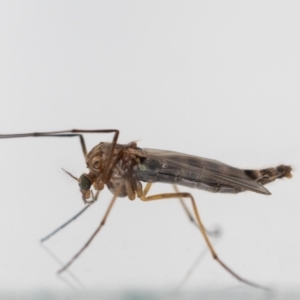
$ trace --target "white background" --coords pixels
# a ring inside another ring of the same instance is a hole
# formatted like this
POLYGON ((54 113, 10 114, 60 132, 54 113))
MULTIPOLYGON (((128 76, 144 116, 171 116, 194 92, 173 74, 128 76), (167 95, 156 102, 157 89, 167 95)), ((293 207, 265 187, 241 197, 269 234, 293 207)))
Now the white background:
MULTIPOLYGON (((237 195, 217 195, 193 190, 205 225, 209 228, 220 227, 224 234, 215 244, 221 259, 241 275, 263 285, 284 289, 299 285, 300 219, 299 175, 300 131, 300 41, 300 4, 296 1, 42 1, 0 1, 0 134, 59 130, 76 128, 87 129, 117 128, 121 130, 120 144, 138 140, 139 146, 177 151, 216 159, 239 168, 261 168, 290 163, 295 169, 293 178, 276 181, 268 186, 272 196, 265 196, 249 192, 237 195)), ((63 173, 62 167, 78 176, 86 170, 78 139, 29 138, 0 141, 0 290, 21 289, 25 290, 54 289, 70 290, 70 286, 54 274, 59 266, 39 244, 38 240, 80 210, 83 206, 76 182, 63 173)), ((119 198, 102 232, 70 269, 86 289, 139 289, 176 288, 199 255, 206 247, 200 234, 188 221, 177 200, 169 200, 147 203, 119 198)), ((112 195, 105 190, 93 208, 45 245, 66 263, 83 244, 97 226, 112 195)), ((188 289, 229 288, 242 286, 206 254, 183 288, 188 289)), ((88 149, 101 141, 111 141, 111 134, 88 137, 88 149)), ((171 187, 158 183, 152 192, 172 191, 171 187)), ((82 288, 67 273, 62 277, 78 289, 82 288)))

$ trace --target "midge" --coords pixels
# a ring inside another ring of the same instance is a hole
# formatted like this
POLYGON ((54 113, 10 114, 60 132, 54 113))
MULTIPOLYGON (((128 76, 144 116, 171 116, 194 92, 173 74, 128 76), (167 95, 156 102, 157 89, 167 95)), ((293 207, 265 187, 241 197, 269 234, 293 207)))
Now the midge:
POLYGON ((10 134, 0 135, 0 138, 45 137, 79 137, 88 172, 83 174, 78 178, 66 171, 64 171, 78 182, 83 201, 87 206, 71 219, 40 241, 44 241, 71 222, 87 209, 91 204, 97 200, 99 193, 106 185, 113 195, 112 199, 98 227, 86 243, 65 266, 58 271, 60 273, 67 269, 88 246, 105 223, 110 212, 115 202, 118 197, 127 197, 131 200, 138 198, 145 202, 164 199, 179 198, 183 204, 182 198, 187 198, 191 201, 194 214, 194 219, 184 204, 184 208, 192 221, 196 223, 213 258, 226 270, 237 279, 251 286, 263 288, 259 285, 241 277, 226 265, 219 257, 213 248, 199 214, 194 197, 190 193, 178 191, 175 185, 179 185, 187 187, 200 189, 212 192, 227 193, 237 193, 249 191, 270 196, 270 192, 263 186, 277 178, 292 177, 290 166, 282 165, 277 167, 258 170, 246 170, 235 168, 214 160, 170 151, 142 148, 137 147, 137 142, 132 142, 126 145, 118 144, 119 130, 112 129, 102 130, 75 130, 18 134, 10 134), (87 154, 83 133, 114 133, 112 143, 99 143, 87 154), (148 196, 151 185, 156 182, 169 183, 174 185, 176 192, 159 194, 148 196), (144 188, 141 182, 147 182, 144 188))

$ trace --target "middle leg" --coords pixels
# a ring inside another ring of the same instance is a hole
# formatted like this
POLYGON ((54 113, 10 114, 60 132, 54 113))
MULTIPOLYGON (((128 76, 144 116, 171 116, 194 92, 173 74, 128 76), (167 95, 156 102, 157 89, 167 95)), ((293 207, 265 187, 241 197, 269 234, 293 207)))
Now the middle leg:
MULTIPOLYGON (((149 196, 147 196, 147 193, 144 193, 142 197, 140 197, 141 200, 146 202, 149 201, 166 199, 183 198, 189 198, 191 201, 196 220, 197 220, 198 225, 199 229, 212 256, 222 267, 234 277, 238 280, 244 283, 257 288, 266 289, 266 288, 260 285, 243 278, 226 265, 218 256, 211 243, 209 239, 204 226, 202 222, 195 202, 194 197, 189 193, 180 192, 176 193, 166 193, 149 196)), ((145 191, 148 185, 147 183, 145 191)), ((149 187, 147 191, 148 192, 149 191, 149 187)))

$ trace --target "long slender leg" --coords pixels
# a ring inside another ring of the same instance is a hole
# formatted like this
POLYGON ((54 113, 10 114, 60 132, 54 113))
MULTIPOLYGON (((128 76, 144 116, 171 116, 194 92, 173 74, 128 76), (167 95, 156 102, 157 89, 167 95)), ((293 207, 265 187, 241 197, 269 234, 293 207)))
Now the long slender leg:
POLYGON ((114 129, 94 130, 87 130, 74 129, 70 130, 57 131, 45 132, 35 132, 31 133, 11 134, 0 134, 0 139, 3 138, 12 138, 33 137, 70 137, 79 136, 80 141, 84 157, 86 157, 87 153, 85 142, 82 133, 114 133, 114 136, 112 142, 112 151, 111 151, 106 170, 105 169, 103 178, 106 179, 110 165, 113 154, 114 149, 118 139, 119 134, 119 130, 114 129))
POLYGON ((80 142, 82 151, 85 159, 87 153, 86 146, 84 138, 82 134, 55 134, 44 132, 46 133, 32 133, 24 134, 0 135, 0 138, 12 138, 31 137, 63 137, 61 138, 68 137, 79 137, 80 142))
MULTIPOLYGON (((82 133, 115 133, 113 138, 112 143, 113 144, 108 163, 103 175, 103 181, 105 181, 106 175, 107 177, 111 161, 113 152, 118 139, 119 134, 119 130, 114 129, 100 130, 82 130, 75 129, 71 130, 46 132, 23 133, 19 134, 0 134, 0 139, 11 138, 37 137, 79 137, 82 151, 85 159, 87 154, 86 144, 82 133)), ((76 214, 75 216, 48 235, 40 240, 42 242, 48 239, 52 236, 70 223, 78 217, 84 212, 85 212, 90 205, 97 199, 99 193, 97 193, 96 199, 83 209, 76 214)))
POLYGON ((85 159, 87 155, 87 151, 86 144, 84 138, 82 134, 50 134, 46 134, 44 135, 37 135, 34 137, 63 137, 61 138, 68 137, 79 137, 81 148, 85 159))
POLYGON ((49 239, 69 224, 76 219, 92 205, 97 200, 99 195, 99 191, 97 191, 94 201, 88 204, 75 215, 70 219, 66 222, 61 225, 56 229, 50 233, 40 240, 41 244, 42 243, 49 239))
MULTIPOLYGON (((208 249, 207 248, 202 251, 195 261, 190 269, 189 269, 179 285, 178 288, 179 289, 181 288, 192 274, 194 271, 196 267, 202 259, 206 253, 208 249)), ((199 228, 197 221, 195 221, 194 216, 193 218, 192 214, 183 199, 184 198, 179 198, 179 201, 187 216, 190 221, 198 228, 199 228)), ((208 230, 205 228, 206 233, 211 237, 217 237, 221 234, 220 230, 216 229, 217 230, 208 230)), ((178 188, 174 183, 173 186, 173 187, 176 193, 178 193, 180 192, 178 188)))
MULTIPOLYGON (((178 198, 178 199, 184 210, 187 215, 188 218, 198 229, 199 227, 197 223, 194 219, 194 218, 188 208, 184 202, 182 198, 178 198)), ((148 183, 143 191, 144 198, 147 195, 152 185, 152 183, 148 183)), ((176 193, 179 193, 179 191, 176 185, 174 183, 173 187, 176 193)))
POLYGON ((44 237, 40 239, 41 244, 42 243, 49 239, 73 221, 89 208, 94 202, 91 203, 87 205, 75 215, 70 219, 66 222, 61 225, 50 233, 44 237))
POLYGON ((203 224, 200 218, 197 207, 195 201, 193 197, 190 193, 186 193, 180 192, 182 193, 172 193, 160 194, 149 196, 142 196, 141 199, 143 201, 149 201, 166 199, 177 198, 188 198, 191 200, 193 208, 194 213, 201 233, 210 251, 213 258, 226 270, 233 276, 238 280, 244 283, 257 288, 266 289, 268 289, 262 286, 245 279, 240 276, 232 270, 219 258, 210 241, 207 235, 203 224))
MULTIPOLYGON (((197 258, 190 269, 189 269, 181 282, 178 287, 179 290, 185 283, 192 274, 194 271, 196 267, 202 259, 206 253, 208 249, 203 250, 201 253, 197 258)), ((199 228, 197 221, 195 221, 194 216, 193 218, 192 214, 183 199, 184 198, 179 198, 180 203, 186 214, 189 220, 198 228, 199 228)), ((216 237, 220 236, 221 232, 219 229, 211 230, 207 230, 209 229, 205 228, 206 233, 211 237, 216 237)), ((176 193, 178 193, 180 192, 177 186, 174 183, 173 187, 176 193)))
MULTIPOLYGON (((180 199, 179 197, 179 201, 182 206, 184 210, 187 215, 188 219, 198 228, 198 225, 191 213, 187 206, 181 197, 180 199)), ((209 230, 206 228, 205 230, 208 235, 214 237, 218 237, 221 233, 222 232, 218 229, 213 230, 209 230)), ((174 183, 173 187, 176 193, 178 193, 180 192, 176 185, 174 183)))
POLYGON ((143 191, 143 195, 145 198, 148 193, 152 185, 152 183, 147 183, 143 191))
MULTIPOLYGON (((194 219, 194 218, 188 208, 184 202, 182 198, 179 198, 180 203, 182 206, 185 212, 186 213, 189 220, 198 227, 198 226, 195 220, 194 219)), ((173 187, 175 191, 175 193, 179 193, 180 192, 176 185, 174 184, 173 183, 173 187)))
POLYGON ((58 269, 58 274, 59 274, 66 270, 80 255, 89 245, 95 237, 100 230, 105 224, 108 216, 120 192, 123 185, 123 181, 119 186, 108 207, 99 225, 95 231, 92 235, 84 245, 73 257, 66 265, 59 270, 58 269))
MULTIPOLYGON (((190 221, 198 228, 199 228, 198 224, 197 223, 186 205, 184 202, 182 198, 178 198, 182 206, 190 221)), ((147 195, 152 185, 152 183, 147 183, 145 188, 143 191, 144 198, 147 195)), ((217 236, 221 233, 220 232, 219 230, 212 231, 208 231, 207 229, 205 229, 207 234, 213 236, 217 236)), ((176 193, 180 193, 176 185, 174 183, 173 187, 176 192, 176 193)))

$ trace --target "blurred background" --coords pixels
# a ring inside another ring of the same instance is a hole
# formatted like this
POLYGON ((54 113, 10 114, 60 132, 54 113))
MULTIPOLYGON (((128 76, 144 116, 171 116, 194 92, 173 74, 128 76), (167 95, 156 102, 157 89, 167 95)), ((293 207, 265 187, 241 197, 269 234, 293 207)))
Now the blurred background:
MULTIPOLYGON (((171 150, 215 159, 236 167, 252 169, 288 164, 294 167, 294 178, 275 181, 267 186, 273 195, 266 196, 248 192, 237 195, 220 195, 189 189, 195 197, 206 228, 220 228, 223 235, 212 241, 220 258, 243 277, 279 291, 293 291, 299 284, 300 258, 299 182, 300 120, 300 33, 300 2, 294 1, 76 1, 0 1, 0 134, 74 129, 120 129, 119 143, 137 141, 140 147, 171 150)), ((91 245, 71 267, 70 272, 58 277, 56 273, 60 266, 39 243, 40 239, 79 211, 83 206, 77 183, 63 172, 62 167, 77 176, 87 171, 78 138, 0 139, 0 250, 0 291, 59 291, 63 292, 110 290, 161 290, 204 291, 251 290, 223 270, 210 256, 198 230, 191 225, 177 200, 168 200, 146 203, 124 199, 118 200, 105 226, 91 245), (195 269, 181 287, 182 282, 193 265, 195 269)), ((44 244, 61 262, 66 263, 86 241, 98 225, 112 196, 106 189, 97 203, 80 218, 44 244)), ((88 149, 102 141, 111 141, 112 134, 86 136, 88 149)), ((172 187, 157 183, 151 193, 172 192, 172 187)))

